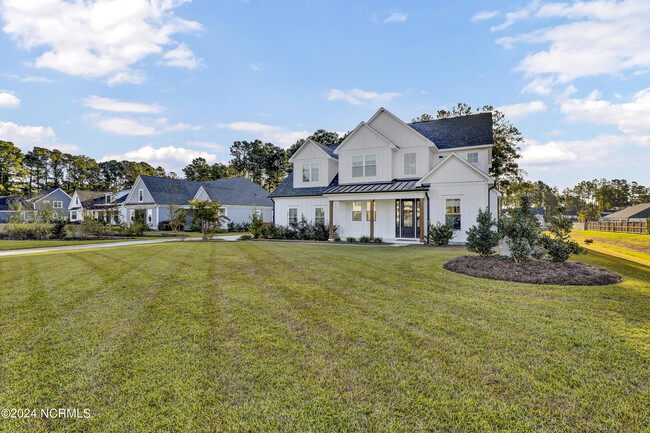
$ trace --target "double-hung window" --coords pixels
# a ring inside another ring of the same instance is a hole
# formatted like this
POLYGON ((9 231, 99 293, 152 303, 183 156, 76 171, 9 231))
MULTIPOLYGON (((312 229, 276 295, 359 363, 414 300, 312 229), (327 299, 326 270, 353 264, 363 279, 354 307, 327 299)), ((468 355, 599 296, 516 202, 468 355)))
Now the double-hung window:
POLYGON ((53 201, 53 208, 57 209, 61 209, 62 207, 62 201, 53 201))
POLYGON ((315 208, 315 212, 314 219, 316 224, 325 224, 325 209, 321 207, 317 208, 315 208))
POLYGON ((461 230, 461 214, 460 199, 446 199, 445 219, 447 223, 451 224, 452 228, 455 230, 461 230))
POLYGON ((377 166, 376 155, 372 154, 374 155, 366 155, 365 158, 365 176, 368 177, 372 176, 376 176, 377 168, 377 166))
POLYGON ((313 182, 317 182, 319 179, 319 166, 316 162, 316 164, 302 164, 302 181, 306 183, 313 182))
POLYGON ((288 212, 288 216, 289 224, 297 224, 298 220, 298 209, 296 208, 289 208, 288 212))
POLYGON ((373 207, 371 202, 369 201, 367 202, 366 221, 371 221, 372 217, 372 221, 376 221, 376 202, 374 206, 375 209, 370 209, 373 207))
POLYGON ((353 204, 352 217, 352 221, 362 221, 362 202, 356 201, 353 204))
POLYGON ((472 152, 467 154, 467 161, 470 163, 478 163, 478 153, 476 152, 472 152))
POLYGON ((138 191, 139 197, 138 195, 139 199, 139 202, 143 202, 144 198, 144 196, 143 189, 139 189, 138 191))
POLYGON ((404 156, 404 175, 415 175, 416 173, 416 153, 405 153, 404 156))
POLYGON ((352 159, 352 177, 363 177, 364 169, 364 157, 362 156, 353 156, 352 159))

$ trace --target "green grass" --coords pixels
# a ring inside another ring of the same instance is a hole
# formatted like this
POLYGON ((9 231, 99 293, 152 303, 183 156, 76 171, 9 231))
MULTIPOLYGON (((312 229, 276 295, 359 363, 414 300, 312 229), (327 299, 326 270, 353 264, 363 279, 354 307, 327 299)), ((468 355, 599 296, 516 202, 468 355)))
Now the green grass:
POLYGON ((614 270, 627 278, 623 284, 600 287, 537 286, 476 279, 441 270, 443 263, 463 250, 249 242, 227 243, 195 242, 137 246, 35 256, 9 257, 0 260, 0 407, 49 408, 90 408, 91 420, 0 420, 0 431, 133 432, 274 431, 448 431, 452 432, 531 431, 641 432, 650 429, 650 268, 596 252, 579 259, 614 270))
MULTIPOLYGON (((124 241, 127 239, 119 239, 115 240, 39 240, 0 240, 0 251, 6 250, 25 249, 62 246, 81 245, 98 243, 115 242, 124 241)), ((141 240, 140 238, 135 240, 141 240)))
POLYGON ((572 238, 584 246, 600 252, 606 253, 633 260, 640 259, 643 264, 650 265, 650 235, 638 234, 617 233, 597 231, 580 231, 574 230, 571 234, 572 238), (584 239, 591 239, 595 242, 591 244, 584 244, 584 239))
MULTIPOLYGON (((168 236, 191 237, 200 237, 202 236, 201 232, 191 232, 181 231, 177 233, 170 231, 148 231, 144 232, 145 236, 168 236)), ((222 233, 212 233, 209 235, 213 237, 216 236, 242 235, 242 232, 229 233, 226 232, 222 233)))

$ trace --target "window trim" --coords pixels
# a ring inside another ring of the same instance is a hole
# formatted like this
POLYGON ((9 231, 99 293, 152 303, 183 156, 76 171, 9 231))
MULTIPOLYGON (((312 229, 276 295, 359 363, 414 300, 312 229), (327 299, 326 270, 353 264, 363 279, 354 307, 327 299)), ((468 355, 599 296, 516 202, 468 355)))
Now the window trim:
POLYGON ((377 174, 377 155, 375 154, 369 154, 364 156, 364 177, 375 177, 377 174), (368 168, 370 167, 374 167, 374 174, 368 174, 368 168), (370 165, 368 162, 369 157, 375 158, 374 159, 374 164, 370 165))
POLYGON ((467 154, 467 162, 471 163, 472 164, 476 164, 479 162, 478 153, 479 152, 470 152, 468 153, 467 154), (475 161, 471 161, 470 158, 470 156, 475 157, 476 159, 475 161))
POLYGON ((404 153, 404 164, 403 168, 405 176, 410 175, 416 175, 417 173, 417 153, 415 152, 411 152, 407 153, 404 153), (407 166, 407 157, 411 157, 412 158, 409 164, 407 166))
POLYGON ((291 213, 292 210, 295 211, 295 220, 294 224, 297 224, 298 222, 298 208, 296 207, 292 207, 288 208, 288 214, 287 212, 288 218, 288 223, 289 225, 292 224, 292 218, 291 213))
POLYGON ((352 156, 352 176, 353 178, 358 177, 364 177, 364 156, 362 155, 355 155, 357 156, 352 156), (355 168, 360 168, 360 174, 355 175, 355 168), (356 159, 357 161, 354 160, 356 159))
POLYGON ((307 183, 318 182, 320 177, 319 174, 320 168, 318 163, 306 163, 302 165, 302 182, 307 183))
POLYGON ((445 214, 445 223, 449 222, 449 220, 453 218, 457 223, 458 227, 456 229, 456 225, 454 222, 453 230, 458 231, 462 230, 462 210, 461 197, 455 198, 445 198, 445 209, 444 207, 445 214), (455 205, 449 206, 448 201, 456 200, 458 202, 456 207, 455 205), (452 212, 447 212, 451 206, 452 212), (457 212, 453 212, 454 211, 457 206, 457 212))

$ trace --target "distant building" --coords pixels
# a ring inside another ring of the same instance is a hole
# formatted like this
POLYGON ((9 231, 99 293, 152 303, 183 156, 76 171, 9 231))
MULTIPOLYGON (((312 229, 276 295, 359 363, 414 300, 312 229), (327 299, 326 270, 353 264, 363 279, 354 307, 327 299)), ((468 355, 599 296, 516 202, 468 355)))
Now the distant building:
POLYGON ((8 223, 12 217, 19 217, 20 219, 27 220, 33 219, 39 211, 48 210, 52 212, 53 218, 69 218, 68 207, 72 198, 67 193, 60 188, 41 191, 33 197, 29 198, 17 196, 10 196, 0 197, 0 223, 8 223))
POLYGON ((612 213, 601 218, 602 221, 608 222, 645 222, 650 215, 650 203, 644 203, 642 204, 634 205, 620 211, 612 213))

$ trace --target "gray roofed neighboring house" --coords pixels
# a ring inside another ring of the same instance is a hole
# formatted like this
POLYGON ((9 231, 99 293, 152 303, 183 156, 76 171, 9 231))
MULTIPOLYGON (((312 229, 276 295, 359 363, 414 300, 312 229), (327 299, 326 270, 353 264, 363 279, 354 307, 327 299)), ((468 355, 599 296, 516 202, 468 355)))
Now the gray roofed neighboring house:
POLYGON ((269 196, 270 198, 279 197, 288 197, 311 196, 320 196, 327 190, 332 187, 338 185, 338 175, 333 179, 330 185, 322 187, 308 187, 294 188, 293 183, 293 170, 284 180, 269 196))
POLYGON ((641 222, 646 221, 647 218, 650 217, 650 203, 641 203, 643 204, 638 204, 602 217, 602 221, 637 221, 641 222))
POLYGON ((488 145, 493 144, 492 112, 455 117, 437 119, 428 121, 408 123, 409 126, 434 143, 440 149, 449 149, 473 146, 488 145))

